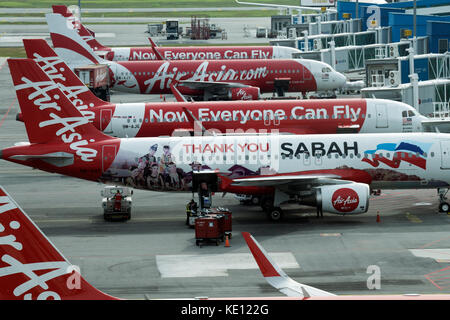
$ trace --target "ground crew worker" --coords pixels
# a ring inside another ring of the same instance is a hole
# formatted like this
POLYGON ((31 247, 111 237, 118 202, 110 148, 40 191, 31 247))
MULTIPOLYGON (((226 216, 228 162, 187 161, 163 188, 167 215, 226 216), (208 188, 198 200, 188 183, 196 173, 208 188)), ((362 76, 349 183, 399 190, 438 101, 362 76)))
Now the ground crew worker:
POLYGON ((202 209, 209 208, 211 207, 210 192, 210 191, 206 182, 202 182, 200 186, 199 194, 200 196, 200 208, 202 209))
POLYGON ((120 213, 121 209, 122 199, 122 195, 118 189, 117 192, 114 197, 114 211, 119 211, 120 213))
POLYGON ((186 206, 186 225, 189 225, 189 218, 191 215, 192 214, 196 214, 197 210, 197 203, 193 200, 195 199, 191 199, 191 200, 186 206))

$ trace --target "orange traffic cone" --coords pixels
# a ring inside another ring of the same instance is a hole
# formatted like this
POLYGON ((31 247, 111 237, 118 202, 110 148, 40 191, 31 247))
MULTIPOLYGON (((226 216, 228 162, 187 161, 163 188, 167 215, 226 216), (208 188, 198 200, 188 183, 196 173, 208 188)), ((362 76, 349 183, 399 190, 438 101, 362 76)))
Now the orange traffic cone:
POLYGON ((380 221, 380 216, 378 210, 377 213, 376 222, 379 223, 380 221))
POLYGON ((226 235, 225 242, 225 247, 231 247, 231 244, 230 246, 228 235, 226 235))

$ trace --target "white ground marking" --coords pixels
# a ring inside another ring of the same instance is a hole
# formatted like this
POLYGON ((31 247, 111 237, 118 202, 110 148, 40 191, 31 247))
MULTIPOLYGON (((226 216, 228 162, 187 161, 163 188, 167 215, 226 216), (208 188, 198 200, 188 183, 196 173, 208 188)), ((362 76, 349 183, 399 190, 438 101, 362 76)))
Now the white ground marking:
POLYGON ((409 251, 414 255, 418 257, 427 258, 431 258, 435 260, 436 262, 441 263, 449 263, 450 261, 450 249, 410 249, 409 251))
MULTIPOLYGON (((233 269, 259 269, 251 253, 224 253, 222 254, 183 255, 157 255, 156 260, 157 266, 162 278, 179 277, 213 277, 228 276, 228 270, 233 269)), ((289 252, 279 252, 277 253, 269 253, 273 260, 282 268, 300 268, 293 254, 289 252)))

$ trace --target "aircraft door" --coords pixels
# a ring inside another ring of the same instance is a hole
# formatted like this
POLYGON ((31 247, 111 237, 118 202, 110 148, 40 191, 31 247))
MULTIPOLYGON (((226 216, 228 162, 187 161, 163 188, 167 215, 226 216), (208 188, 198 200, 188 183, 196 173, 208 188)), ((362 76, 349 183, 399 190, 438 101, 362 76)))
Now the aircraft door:
POLYGON ((311 155, 310 157, 309 153, 303 153, 302 156, 304 157, 303 161, 303 165, 306 166, 310 166, 311 164, 311 155))
POLYGON ((324 154, 323 156, 322 152, 318 151, 314 156, 315 160, 314 161, 316 166, 322 166, 322 161, 324 154))
MULTIPOLYGON (((103 109, 102 108, 100 117, 101 119, 100 125, 100 129, 106 133, 107 133, 105 130, 111 122, 112 116, 112 110, 110 109, 103 109)), ((112 132, 112 124, 110 127, 110 131, 109 129, 108 132, 112 132)))
POLYGON ((441 152, 441 169, 450 169, 450 141, 442 141, 440 142, 441 152))
POLYGON ((116 155, 116 146, 114 145, 104 145, 102 148, 102 172, 105 172, 109 167, 114 160, 116 155))
POLYGON ((379 128, 388 128, 387 106, 386 104, 385 104, 377 104, 376 107, 376 127, 379 128))
MULTIPOLYGON (((303 80, 312 80, 312 71, 311 71, 305 66, 303 66, 303 80)), ((309 65, 307 66, 311 68, 311 66, 309 65)), ((304 64, 306 65, 305 62, 304 64)))

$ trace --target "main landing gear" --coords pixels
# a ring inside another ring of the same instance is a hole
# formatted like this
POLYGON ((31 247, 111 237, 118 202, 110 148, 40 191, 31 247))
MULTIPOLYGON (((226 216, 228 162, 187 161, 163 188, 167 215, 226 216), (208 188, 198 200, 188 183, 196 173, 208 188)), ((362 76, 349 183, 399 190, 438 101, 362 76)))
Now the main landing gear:
POLYGON ((439 212, 449 213, 450 209, 450 205, 447 201, 446 193, 447 194, 449 190, 448 188, 438 188, 437 190, 440 202, 439 207, 439 212))
POLYGON ((275 222, 282 220, 283 214, 283 213, 282 209, 278 206, 274 204, 274 197, 272 196, 263 196, 260 201, 260 204, 263 211, 266 212, 268 219, 275 222))
POLYGON ((276 222, 282 220, 283 214, 283 212, 281 208, 279 207, 270 207, 266 212, 269 219, 270 220, 276 222))

